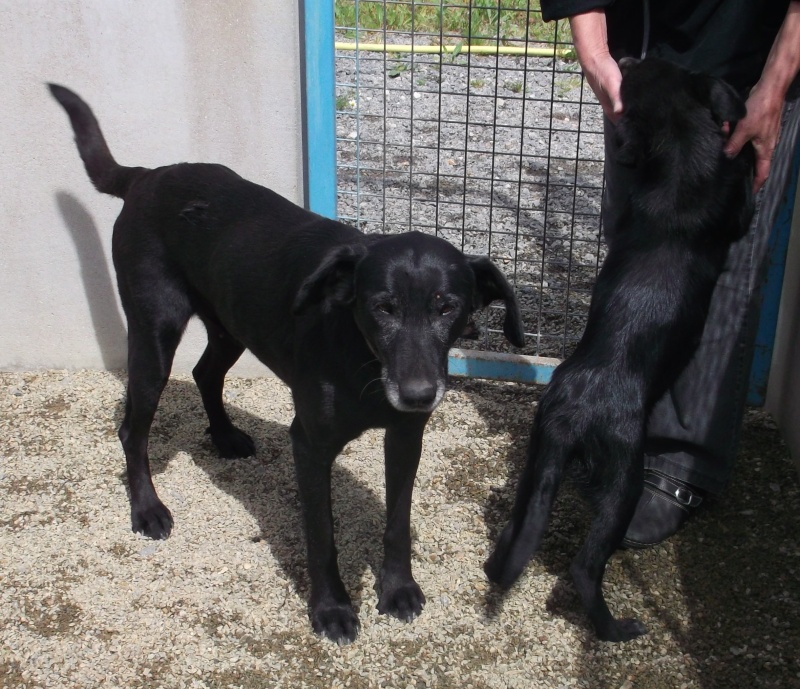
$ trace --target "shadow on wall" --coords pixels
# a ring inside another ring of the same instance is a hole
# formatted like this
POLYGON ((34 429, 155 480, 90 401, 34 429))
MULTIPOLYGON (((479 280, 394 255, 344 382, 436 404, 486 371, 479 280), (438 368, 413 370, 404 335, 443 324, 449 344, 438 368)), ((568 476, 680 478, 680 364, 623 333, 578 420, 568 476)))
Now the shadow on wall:
POLYGON ((101 354, 104 367, 108 370, 117 370, 125 368, 127 356, 127 331, 115 297, 115 287, 108 269, 107 260, 96 224, 83 205, 72 195, 66 192, 57 192, 56 202, 75 246, 81 269, 81 277, 88 302, 95 335, 101 354))

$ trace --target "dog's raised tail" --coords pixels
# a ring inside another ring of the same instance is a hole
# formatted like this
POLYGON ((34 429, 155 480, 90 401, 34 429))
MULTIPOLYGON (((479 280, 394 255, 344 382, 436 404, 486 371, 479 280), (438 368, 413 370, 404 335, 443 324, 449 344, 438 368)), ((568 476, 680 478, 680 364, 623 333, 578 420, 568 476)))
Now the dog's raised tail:
POLYGON ((48 86, 52 94, 68 114, 75 136, 76 145, 90 179, 98 191, 123 198, 128 189, 133 178, 142 168, 125 167, 118 164, 111 154, 98 123, 90 107, 76 94, 65 87, 50 82, 48 86))

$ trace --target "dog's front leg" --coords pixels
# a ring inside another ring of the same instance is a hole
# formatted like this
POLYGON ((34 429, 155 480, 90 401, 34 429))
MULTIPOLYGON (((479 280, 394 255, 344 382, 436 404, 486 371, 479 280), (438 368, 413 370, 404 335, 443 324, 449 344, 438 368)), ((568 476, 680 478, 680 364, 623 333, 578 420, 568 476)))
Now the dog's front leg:
POLYGON ((331 471, 333 463, 343 444, 335 446, 313 442, 296 416, 291 426, 290 432, 303 512, 307 546, 307 561, 311 587, 310 604, 310 617, 315 632, 341 644, 354 641, 358 633, 359 622, 339 573, 335 543, 331 499, 331 471))
POLYGON ((383 614, 389 614, 405 621, 411 621, 420 614, 425 603, 425 597, 413 577, 411 569, 411 547, 410 516, 413 487, 421 453, 423 433, 428 416, 414 414, 400 424, 387 428, 385 438, 385 465, 387 521, 384 537, 384 559, 381 571, 378 611, 383 614))

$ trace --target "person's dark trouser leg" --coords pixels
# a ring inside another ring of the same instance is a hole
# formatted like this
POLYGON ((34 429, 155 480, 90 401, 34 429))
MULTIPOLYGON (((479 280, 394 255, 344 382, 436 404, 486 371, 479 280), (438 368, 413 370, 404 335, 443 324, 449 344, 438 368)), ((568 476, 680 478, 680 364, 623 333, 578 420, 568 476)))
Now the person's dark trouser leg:
MULTIPOLYGON (((719 494, 727 484, 733 467, 743 413, 760 303, 760 287, 763 280, 768 237, 786 193, 800 125, 800 110, 796 98, 787 102, 784 113, 784 123, 769 177, 757 200, 757 208, 748 235, 731 247, 726 267, 715 290, 701 343, 691 363, 664 397, 656 404, 649 421, 645 446, 645 467, 648 471, 646 488, 626 537, 628 545, 641 545, 660 542, 679 528, 700 497, 673 480, 691 485, 703 493, 719 494)), ((606 123, 606 193, 603 210, 605 234, 612 237, 625 199, 628 170, 616 164, 613 127, 606 123)))

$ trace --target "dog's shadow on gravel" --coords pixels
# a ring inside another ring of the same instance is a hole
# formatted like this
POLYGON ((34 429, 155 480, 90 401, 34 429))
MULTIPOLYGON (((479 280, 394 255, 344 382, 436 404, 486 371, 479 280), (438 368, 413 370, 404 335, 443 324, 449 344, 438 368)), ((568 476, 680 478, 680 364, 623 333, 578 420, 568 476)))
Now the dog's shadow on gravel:
MULTIPOLYGON (((171 379, 164 390, 150 434, 149 454, 153 479, 160 497, 172 511, 176 530, 180 528, 182 504, 203 500, 203 495, 186 494, 170 495, 159 479, 179 452, 186 452, 217 488, 231 496, 251 514, 257 525, 256 530, 243 528, 240 539, 264 544, 282 571, 291 582, 297 594, 307 600, 309 588, 306 566, 306 549, 301 507, 295 476, 288 425, 257 416, 227 400, 226 407, 233 423, 252 436, 256 446, 256 456, 242 459, 224 459, 219 457, 206 431, 207 421, 198 390, 190 381, 171 379)), ((337 551, 342 578, 357 611, 362 601, 365 571, 370 568, 375 578, 380 568, 382 526, 385 522, 385 509, 379 497, 349 470, 334 464, 332 486, 337 551)), ((124 402, 116 410, 115 423, 118 427, 124 413, 124 402)), ((119 478, 127 486, 127 479, 123 470, 119 478)))

